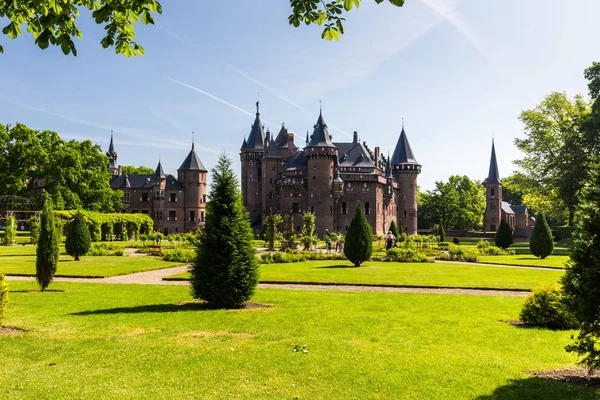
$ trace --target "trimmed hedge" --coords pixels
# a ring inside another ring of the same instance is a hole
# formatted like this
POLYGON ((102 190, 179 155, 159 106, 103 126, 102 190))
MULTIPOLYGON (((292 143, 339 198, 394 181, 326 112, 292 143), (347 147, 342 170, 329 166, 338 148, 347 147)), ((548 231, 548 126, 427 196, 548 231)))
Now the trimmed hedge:
POLYGON ((387 250, 386 255, 381 261, 398 262, 434 262, 427 258, 426 254, 414 249, 406 248, 394 248, 387 250))
POLYGON ((175 249, 171 249, 166 251, 163 256, 163 260, 168 261, 182 262, 187 263, 193 263, 196 257, 196 249, 191 249, 177 248, 175 249))
MULTIPOLYGON (((144 214, 110 213, 104 213, 88 211, 79 211, 83 214, 84 220, 89 229, 92 242, 105 241, 111 241, 115 232, 120 240, 136 239, 142 234, 150 234, 154 230, 153 221, 148 215, 144 214)), ((66 210, 62 211, 54 211, 55 217, 64 223, 72 221, 78 210, 66 210)))
POLYGON ((283 252, 275 252, 271 253, 262 253, 259 261, 264 264, 279 263, 286 263, 299 262, 311 260, 344 260, 347 258, 341 253, 324 253, 302 252, 295 252, 291 253, 283 252))
POLYGON ((454 261, 458 261, 477 262, 480 252, 478 248, 474 246, 462 246, 451 244, 449 246, 448 255, 444 254, 436 257, 437 260, 454 261))
POLYGON ((577 227, 575 226, 561 226, 559 227, 555 227, 552 231, 554 238, 555 241, 559 241, 563 239, 572 239, 573 237, 573 233, 576 231, 577 227))
POLYGON ((93 243, 90 249, 87 253, 88 256, 124 256, 124 248, 117 246, 113 246, 107 243, 93 243))

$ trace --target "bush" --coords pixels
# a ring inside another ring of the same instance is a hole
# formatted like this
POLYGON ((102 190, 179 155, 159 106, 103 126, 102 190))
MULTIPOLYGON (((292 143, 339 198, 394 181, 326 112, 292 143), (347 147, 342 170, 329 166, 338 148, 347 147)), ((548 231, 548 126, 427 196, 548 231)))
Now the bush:
POLYGON ((448 250, 449 254, 436 257, 436 259, 441 260, 452 261, 456 261, 477 262, 480 254, 479 250, 474 246, 461 246, 450 244, 448 250))
POLYGON ((73 257, 75 261, 79 261, 80 257, 86 254, 90 250, 91 244, 91 237, 89 229, 84 220, 83 213, 78 212, 75 216, 73 221, 69 225, 65 246, 66 252, 73 257))
POLYGON ((576 322, 573 314, 567 308, 564 301, 563 295, 560 289, 556 284, 549 286, 545 286, 534 289, 530 295, 525 300, 520 316, 521 320, 527 324, 533 326, 551 329, 571 329, 576 327, 576 322))
POLYGON ((205 228, 202 232, 197 249, 197 258, 191 269, 193 297, 205 300, 214 307, 236 308, 242 306, 253 294, 258 283, 258 261, 253 243, 254 238, 247 213, 243 204, 237 178, 231 168, 231 160, 222 154, 212 172, 213 182, 211 188, 210 199, 206 208, 205 228))
POLYGON ((392 221, 389 227, 389 231, 391 231, 395 238, 398 239, 399 237, 399 233, 397 227, 395 223, 396 222, 392 220, 392 221))
POLYGON ((6 311, 8 303, 8 297, 9 289, 5 279, 5 275, 0 273, 0 327, 2 327, 4 323, 6 315, 6 311))
POLYGON ((124 250, 122 247, 107 243, 93 243, 90 248, 90 249, 87 253, 88 256, 124 256, 124 250))
POLYGON ((424 253, 421 252, 414 249, 400 248, 392 248, 386 251, 386 257, 382 260, 386 261, 399 262, 431 262, 424 253))
POLYGON ((37 245, 38 241, 39 241, 40 229, 40 221, 38 217, 34 216, 33 216, 28 219, 28 221, 30 232, 30 243, 36 245, 37 245))
POLYGON ((11 246, 15 243, 16 239, 16 221, 15 217, 11 215, 6 218, 6 225, 4 233, 3 242, 3 244, 7 246, 11 246))
POLYGON ((513 237, 512 232, 510 227, 506 221, 502 219, 496 232, 495 237, 495 242, 496 246, 505 249, 509 248, 513 243, 513 237))
MULTIPOLYGON (((555 241, 559 241, 565 239, 572 239, 573 235, 577 228, 576 226, 562 226, 560 227, 555 227, 553 233, 554 239, 555 241)), ((537 223, 537 218, 536 220, 536 225, 537 223)))
POLYGON ((52 281, 57 268, 59 253, 59 249, 60 237, 55 224, 52 202, 50 198, 46 197, 44 204, 44 208, 41 217, 41 228, 39 242, 36 251, 36 279, 42 291, 44 291, 52 281))
POLYGON ((443 241, 439 242, 438 246, 440 250, 448 250, 449 246, 449 242, 446 242, 443 241))
POLYGON ((285 263, 300 262, 310 260, 344 260, 345 258, 343 254, 337 253, 324 253, 302 252, 289 253, 287 252, 274 252, 272 253, 265 253, 261 254, 260 262, 264 264, 279 263, 285 263))
POLYGON ((532 255, 544 259, 552 253, 554 249, 554 245, 552 233, 549 227, 542 211, 537 214, 536 220, 530 240, 529 247, 532 255))
MULTIPOLYGON (((440 223, 438 233, 440 242, 444 242, 446 238, 445 230, 443 224, 444 223, 440 223)), ((459 239, 454 238, 457 240, 459 239)))
POLYGON ((355 267, 360 267, 360 264, 369 259, 372 253, 372 242, 373 236, 371 226, 367 223, 361 202, 358 201, 355 215, 352 220, 345 239, 344 248, 344 255, 353 263, 355 267))
POLYGON ((196 256, 195 250, 191 249, 187 249, 175 248, 177 249, 168 250, 164 253, 163 258, 166 261, 171 261, 189 263, 193 262, 196 256))
POLYGON ((454 237, 452 241, 455 245, 458 245, 460 242, 458 238, 456 237, 454 237))

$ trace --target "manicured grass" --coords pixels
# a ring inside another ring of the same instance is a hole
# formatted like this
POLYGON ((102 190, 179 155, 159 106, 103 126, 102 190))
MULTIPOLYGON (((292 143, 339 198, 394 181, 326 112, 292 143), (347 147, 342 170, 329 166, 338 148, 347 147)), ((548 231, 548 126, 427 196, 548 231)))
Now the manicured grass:
POLYGON ((562 269, 565 267, 565 263, 569 260, 569 256, 561 255, 553 255, 549 256, 545 259, 541 259, 532 255, 514 255, 510 256, 480 256, 478 259, 480 263, 486 263, 512 265, 558 268, 562 269))
POLYGON ((33 282, 8 281, 12 288, 7 324, 28 329, 24 334, 0 337, 0 394, 8 399, 72 398, 101 399, 145 398, 182 399, 199 398, 222 399, 474 399, 594 399, 600 394, 599 390, 529 377, 526 371, 571 367, 576 358, 564 351, 572 332, 518 328, 501 321, 518 319, 522 298, 476 296, 259 290, 253 300, 273 308, 234 311, 197 309, 176 305, 189 299, 188 287, 84 284, 53 284, 52 288, 65 292, 27 292, 36 288, 33 282), (289 344, 307 345, 308 353, 293 352, 289 344))
MULTIPOLYGON (((82 257, 80 261, 73 261, 72 257, 64 255, 60 257, 55 277, 103 277, 128 274, 137 272, 167 268, 183 265, 183 263, 173 262, 167 262, 155 257, 130 257, 126 256, 104 257, 82 257)), ((13 256, 11 257, 0 257, 0 272, 9 275, 28 275, 35 276, 35 266, 36 258, 29 256, 13 256)))
MULTIPOLYGON (((19 245, 15 245, 13 246, 0 246, 0 257, 7 256, 36 256, 36 247, 32 245, 25 245, 27 246, 19 245)), ((60 250, 64 253, 64 246, 61 246, 60 250)))
MULTIPOLYGON (((278 264, 262 264, 260 268, 260 282, 267 282, 350 284, 448 287, 516 289, 527 290, 537 286, 557 282, 563 271, 521 269, 438 262, 434 263, 411 263, 367 262, 359 268, 354 268, 349 261, 307 261, 305 262, 278 264)), ((189 279, 189 273, 169 276, 165 279, 189 279)))

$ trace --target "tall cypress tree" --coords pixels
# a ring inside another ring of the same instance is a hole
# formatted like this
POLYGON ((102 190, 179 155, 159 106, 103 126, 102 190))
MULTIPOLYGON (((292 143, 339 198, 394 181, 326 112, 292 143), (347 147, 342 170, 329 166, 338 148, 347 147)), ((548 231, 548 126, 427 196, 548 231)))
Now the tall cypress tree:
POLYGON ((533 231, 530 240, 529 246, 532 254, 543 259, 552 254, 554 247, 553 237, 552 232, 548 224, 542 211, 539 211, 537 215, 533 231))
POLYGON ((73 257, 74 257, 75 261, 79 261, 80 256, 85 255, 89 250, 91 246, 91 235, 88 227, 81 212, 77 212, 68 229, 67 237, 65 243, 66 252, 73 257))
POLYGON ((42 291, 44 291, 52 281, 57 268, 59 253, 59 245, 60 239, 55 224, 52 201, 49 197, 45 198, 43 211, 41 217, 41 226, 40 235, 36 252, 36 279, 42 291))
POLYGON ((507 222, 503 219, 502 219, 496 232, 495 238, 495 242, 496 246, 505 249, 509 247, 509 246, 513 244, 513 237, 511 229, 507 222))
POLYGON ((369 259, 372 253, 372 244, 373 236, 371 226, 367 223, 361 202, 358 201, 355 215, 352 220, 345 238, 344 249, 345 256, 353 263, 355 267, 360 267, 361 263, 369 259))
POLYGON ((397 240, 399 237, 399 233, 395 223, 395 221, 392 221, 389 227, 389 231, 393 232, 392 233, 396 238, 397 240))
POLYGON ((6 311, 9 299, 8 297, 9 291, 8 284, 7 286, 4 274, 0 274, 0 327, 2 327, 5 321, 6 311))
POLYGON ((211 186, 210 199, 206 208, 206 223, 205 228, 201 234, 197 250, 197 260, 191 267, 192 281, 192 293, 195 298, 203 299, 214 307, 235 308, 241 307, 253 294, 258 282, 258 262, 253 244, 253 235, 247 213, 243 205, 237 179, 231 168, 231 161, 226 155, 221 155, 216 166, 212 171, 213 182, 211 186))

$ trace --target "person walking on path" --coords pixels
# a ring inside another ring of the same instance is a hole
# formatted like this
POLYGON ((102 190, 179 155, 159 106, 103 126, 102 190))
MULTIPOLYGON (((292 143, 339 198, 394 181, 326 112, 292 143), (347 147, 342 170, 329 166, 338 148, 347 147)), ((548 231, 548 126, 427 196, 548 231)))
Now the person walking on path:
POLYGON ((391 231, 388 231, 388 232, 384 239, 385 239, 386 243, 386 251, 392 248, 393 247, 396 240, 396 237, 393 235, 391 231))

